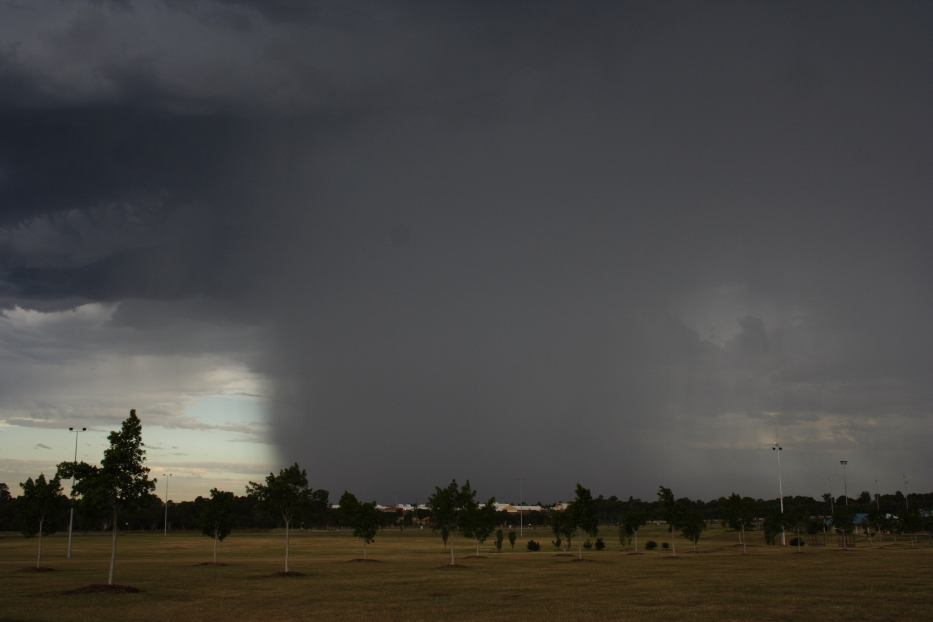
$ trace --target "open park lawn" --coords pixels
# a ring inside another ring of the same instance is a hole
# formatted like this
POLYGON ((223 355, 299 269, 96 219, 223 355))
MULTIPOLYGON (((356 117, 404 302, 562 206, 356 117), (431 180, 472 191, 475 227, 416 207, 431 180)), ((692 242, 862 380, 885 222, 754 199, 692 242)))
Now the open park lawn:
POLYGON ((712 529, 705 533, 696 555, 688 542, 678 539, 676 559, 662 549, 648 553, 642 545, 649 540, 667 541, 660 526, 648 526, 639 534, 640 555, 620 546, 615 528, 602 527, 606 551, 584 551, 584 561, 556 553, 545 530, 528 530, 512 552, 507 542, 499 555, 489 541, 476 559, 472 543, 456 537, 457 567, 450 568, 439 537, 426 530, 382 530, 368 550, 369 562, 360 562, 360 544, 346 532, 297 532, 292 537, 290 569, 301 575, 281 577, 284 538, 281 533, 234 533, 218 547, 218 561, 226 565, 203 565, 210 560, 211 540, 197 534, 120 534, 116 583, 141 589, 138 593, 83 593, 77 588, 106 582, 110 540, 107 534, 75 534, 73 561, 65 560, 65 535, 46 537, 43 565, 55 570, 41 573, 23 569, 35 564, 35 540, 9 535, 0 538, 0 620, 98 620, 186 622, 205 620, 552 620, 783 620, 933 620, 933 547, 925 540, 913 546, 909 540, 875 542, 859 539, 855 550, 844 551, 836 546, 805 546, 799 555, 794 547, 765 547, 760 533, 749 533, 749 554, 743 556, 734 532, 712 529), (543 544, 539 553, 524 549, 529 536, 543 544))

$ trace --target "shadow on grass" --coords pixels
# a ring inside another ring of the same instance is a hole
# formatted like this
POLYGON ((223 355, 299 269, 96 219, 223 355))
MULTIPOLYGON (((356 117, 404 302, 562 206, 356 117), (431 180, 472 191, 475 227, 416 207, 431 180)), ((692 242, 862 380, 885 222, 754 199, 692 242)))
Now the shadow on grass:
POLYGON ((382 563, 382 560, 369 558, 355 558, 348 560, 349 562, 360 563, 382 563))
POLYGON ((88 594, 103 593, 115 594, 136 593, 143 592, 138 588, 126 585, 114 584, 91 584, 86 586, 63 592, 64 595, 88 594))
POLYGON ((48 567, 40 567, 31 566, 27 567, 22 567, 17 570, 17 572, 28 573, 42 573, 55 571, 56 569, 48 567))

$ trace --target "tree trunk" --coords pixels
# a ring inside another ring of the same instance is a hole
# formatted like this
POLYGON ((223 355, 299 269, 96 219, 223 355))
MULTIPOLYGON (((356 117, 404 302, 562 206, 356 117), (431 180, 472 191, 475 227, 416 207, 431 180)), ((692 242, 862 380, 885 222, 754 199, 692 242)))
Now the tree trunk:
POLYGON ((289 524, 290 522, 287 518, 285 521, 285 572, 288 573, 289 571, 289 564, 288 566, 289 558, 289 524))
POLYGON ((42 547, 42 541, 44 522, 44 516, 40 518, 39 524, 38 543, 36 569, 40 568, 41 557, 42 547))
POLYGON ((637 544, 637 535, 638 531, 636 529, 633 534, 633 552, 637 553, 638 549, 637 544))
POLYGON ((476 555, 478 558, 479 554, 479 546, 480 544, 478 539, 476 542, 476 555))
POLYGON ((578 546, 578 559, 582 560, 582 541, 578 546))
POLYGON ((801 551, 801 547, 800 532, 799 527, 796 531, 797 545, 797 552, 800 553, 801 551))
POLYGON ((676 549, 674 539, 674 526, 672 522, 671 524, 670 530, 671 538, 671 542, 672 556, 676 556, 676 549))
POLYGON ((216 528, 214 532, 213 545, 213 563, 216 564, 217 562, 217 531, 216 528))
POLYGON ((449 548, 450 550, 450 564, 448 564, 452 566, 455 565, 454 548, 451 543, 449 548))
POLYGON ((360 539, 362 540, 362 544, 363 558, 365 560, 367 556, 366 541, 365 539, 360 539))
POLYGON ((742 543, 743 549, 743 555, 747 553, 747 549, 745 540, 744 523, 744 521, 741 526, 742 543))
POLYGON ((108 585, 113 585, 114 572, 115 568, 117 535, 118 523, 118 517, 116 507, 114 507, 112 515, 112 541, 111 554, 108 578, 108 585))

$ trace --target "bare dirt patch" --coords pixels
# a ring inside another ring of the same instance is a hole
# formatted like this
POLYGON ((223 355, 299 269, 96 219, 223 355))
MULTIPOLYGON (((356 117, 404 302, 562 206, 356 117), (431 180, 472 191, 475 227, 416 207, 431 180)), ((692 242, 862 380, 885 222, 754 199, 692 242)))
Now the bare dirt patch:
POLYGON ((138 588, 131 586, 116 584, 92 584, 64 592, 65 595, 81 594, 106 593, 118 594, 121 593, 138 593, 142 591, 138 588))

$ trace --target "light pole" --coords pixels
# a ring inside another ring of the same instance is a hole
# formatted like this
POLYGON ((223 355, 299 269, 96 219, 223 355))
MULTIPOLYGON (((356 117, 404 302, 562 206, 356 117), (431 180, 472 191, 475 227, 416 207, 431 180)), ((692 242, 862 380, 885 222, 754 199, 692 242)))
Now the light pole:
POLYGON ((166 499, 165 497, 164 520, 164 529, 163 536, 167 535, 168 515, 168 506, 169 502, 168 495, 168 489, 169 479, 174 475, 171 473, 166 473, 166 484, 165 491, 166 499))
POLYGON ((841 464, 843 468, 844 478, 844 501, 846 506, 848 505, 847 484, 847 478, 846 469, 848 461, 846 460, 840 460, 840 464, 841 464))
POLYGON ((772 446, 772 450, 777 454, 778 464, 778 473, 779 491, 780 507, 782 534, 781 532, 782 546, 786 546, 786 537, 784 523, 784 509, 782 483, 782 467, 781 456, 783 447, 776 443, 772 446))
MULTIPOLYGON (((67 543, 67 552, 66 556, 69 561, 72 557, 72 538, 73 524, 74 502, 74 494, 75 474, 73 470, 73 474, 70 494, 71 500, 69 514, 68 534, 67 543)), ((68 427, 69 431, 75 433, 75 448, 73 465, 77 465, 77 459, 78 437, 79 433, 87 430, 86 426, 79 429, 75 427, 68 427)))
POLYGON ((902 478, 904 483, 905 511, 907 513, 909 513, 909 498, 908 485, 908 481, 906 477, 906 474, 902 474, 902 478))
POLYGON ((518 478, 520 491, 519 500, 520 531, 520 537, 523 537, 523 486, 524 478, 518 478))
POLYGON ((875 495, 876 509, 879 513, 880 511, 880 494, 878 485, 878 481, 879 480, 875 479, 875 491, 876 489, 875 495))

